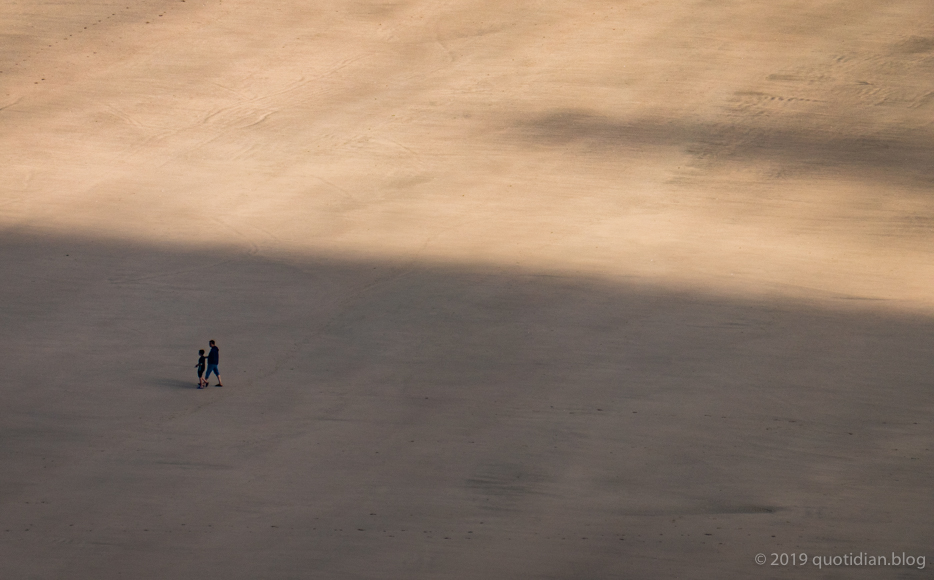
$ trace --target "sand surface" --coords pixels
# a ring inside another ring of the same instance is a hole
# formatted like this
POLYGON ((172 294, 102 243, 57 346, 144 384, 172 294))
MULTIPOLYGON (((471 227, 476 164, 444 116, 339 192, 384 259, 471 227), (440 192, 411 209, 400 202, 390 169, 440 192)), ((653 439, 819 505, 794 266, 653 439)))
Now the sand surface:
POLYGON ((934 8, 929 1, 526 1, 69 1, 7 0, 0 10, 0 579, 279 579, 916 578, 934 568, 934 39, 934 8), (926 556, 927 567, 816 567, 810 558, 860 554, 926 556), (213 337, 219 345, 225 388, 194 389, 196 353, 213 337), (808 566, 756 566, 755 555, 805 552, 808 566))

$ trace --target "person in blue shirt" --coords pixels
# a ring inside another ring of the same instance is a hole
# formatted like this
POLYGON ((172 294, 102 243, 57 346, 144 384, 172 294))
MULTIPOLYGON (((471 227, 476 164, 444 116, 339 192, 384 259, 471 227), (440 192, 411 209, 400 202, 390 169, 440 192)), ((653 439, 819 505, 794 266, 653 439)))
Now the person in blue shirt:
POLYGON ((213 372, 217 378, 218 382, 217 387, 223 387, 221 376, 220 377, 218 368, 219 356, 219 350, 214 340, 209 340, 210 351, 207 358, 207 368, 204 379, 207 387, 211 373, 213 372))

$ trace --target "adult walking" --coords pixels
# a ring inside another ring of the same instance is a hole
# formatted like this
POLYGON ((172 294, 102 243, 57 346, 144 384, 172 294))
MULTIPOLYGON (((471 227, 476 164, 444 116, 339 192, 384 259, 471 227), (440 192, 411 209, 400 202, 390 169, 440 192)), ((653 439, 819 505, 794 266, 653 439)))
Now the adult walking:
POLYGON ((213 372, 217 378, 218 382, 217 387, 223 387, 221 376, 220 377, 218 368, 219 356, 219 350, 213 339, 209 341, 210 350, 207 359, 207 370, 204 378, 206 387, 208 384, 211 373, 213 372))

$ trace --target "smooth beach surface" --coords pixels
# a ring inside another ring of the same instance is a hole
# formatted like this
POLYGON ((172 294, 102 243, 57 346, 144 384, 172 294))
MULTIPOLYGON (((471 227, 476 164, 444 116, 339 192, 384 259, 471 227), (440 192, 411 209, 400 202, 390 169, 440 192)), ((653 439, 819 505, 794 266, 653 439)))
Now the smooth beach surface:
POLYGON ((915 578, 934 567, 934 419, 934 9, 928 1, 544 2, 209 1, 61 2, 11 0, 0 5, 0 367, 0 577, 36 579, 267 579, 915 578), (197 352, 212 338, 219 344, 224 388, 195 389, 197 352), (913 566, 815 565, 814 557, 895 554, 913 558, 913 566))

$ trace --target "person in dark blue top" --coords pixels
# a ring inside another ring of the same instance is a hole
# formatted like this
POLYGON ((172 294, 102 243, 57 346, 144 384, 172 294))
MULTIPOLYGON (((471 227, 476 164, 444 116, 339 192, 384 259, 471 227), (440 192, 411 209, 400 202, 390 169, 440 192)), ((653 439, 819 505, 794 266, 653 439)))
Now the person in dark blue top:
POLYGON ((217 378, 218 382, 217 387, 223 387, 221 376, 220 377, 218 368, 219 356, 219 350, 214 340, 210 340, 209 343, 210 347, 210 351, 207 358, 207 368, 204 379, 207 387, 211 373, 213 372, 217 378))

